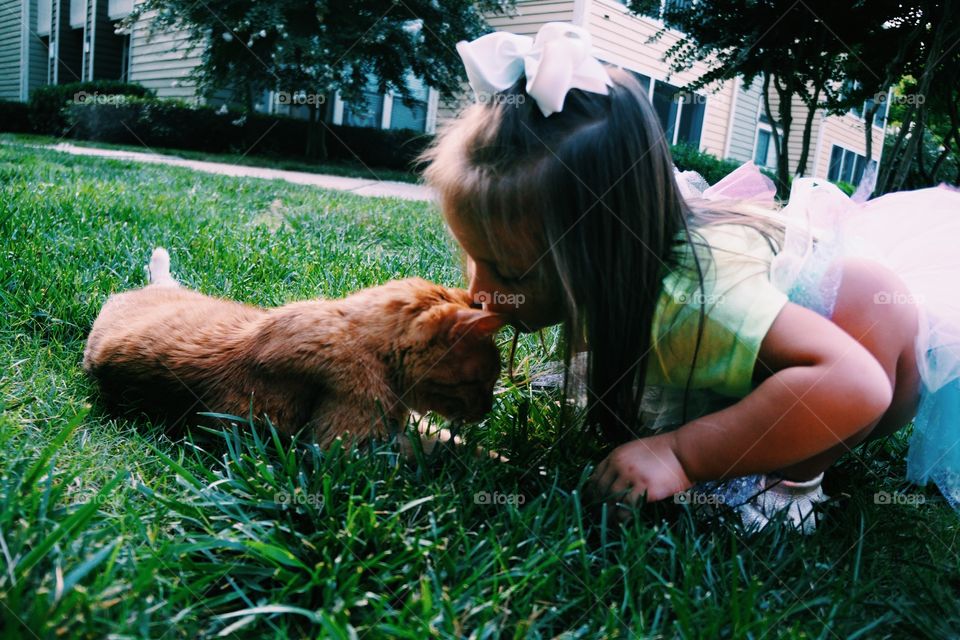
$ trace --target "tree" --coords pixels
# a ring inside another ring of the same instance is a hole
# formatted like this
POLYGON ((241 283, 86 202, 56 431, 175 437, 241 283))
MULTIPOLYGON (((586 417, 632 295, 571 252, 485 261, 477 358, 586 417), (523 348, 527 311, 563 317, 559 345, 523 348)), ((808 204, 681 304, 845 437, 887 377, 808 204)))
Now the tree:
MULTIPOLYGON (((683 32, 684 36, 665 53, 672 73, 689 69, 697 62, 706 62, 709 70, 686 88, 694 90, 739 76, 747 83, 761 76, 764 110, 772 125, 772 137, 777 158, 777 182, 780 195, 786 195, 791 175, 802 175, 806 172, 813 123, 818 110, 845 111, 860 98, 844 91, 843 79, 850 66, 849 60, 855 53, 851 46, 878 32, 895 3, 888 0, 871 0, 869 9, 865 0, 851 3, 838 3, 831 0, 758 0, 750 2, 727 0, 700 0, 694 3, 673 1, 665 3, 663 13, 664 23, 683 32), (789 156, 789 145, 794 132, 793 97, 803 103, 800 156, 792 167, 789 156), (777 97, 775 114, 772 98, 777 97)), ((635 12, 648 13, 660 6, 656 0, 631 0, 629 6, 635 12)), ((878 91, 865 83, 864 90, 878 91)), ((664 28, 655 37, 663 36, 664 28)))
POLYGON ((909 30, 913 32, 916 43, 903 67, 904 76, 894 92, 889 119, 893 126, 893 138, 885 146, 884 161, 880 169, 877 186, 877 193, 934 185, 942 179, 957 181, 957 170, 945 172, 948 159, 960 170, 960 91, 957 86, 960 81, 960 18, 957 0, 913 2, 910 19, 903 25, 898 25, 905 38, 909 30))
POLYGON ((145 0, 133 17, 155 10, 154 29, 183 28, 202 55, 195 77, 207 92, 229 89, 250 109, 255 95, 267 89, 282 92, 289 101, 307 105, 311 124, 306 153, 311 157, 325 156, 324 139, 320 126, 329 110, 327 96, 336 91, 352 103, 365 104, 364 91, 372 77, 380 91, 393 91, 406 101, 412 98, 408 78, 411 74, 444 93, 456 91, 465 77, 454 43, 476 37, 489 30, 482 13, 506 11, 514 0, 446 0, 442 3, 432 0, 225 0, 215 3, 192 0, 145 0))

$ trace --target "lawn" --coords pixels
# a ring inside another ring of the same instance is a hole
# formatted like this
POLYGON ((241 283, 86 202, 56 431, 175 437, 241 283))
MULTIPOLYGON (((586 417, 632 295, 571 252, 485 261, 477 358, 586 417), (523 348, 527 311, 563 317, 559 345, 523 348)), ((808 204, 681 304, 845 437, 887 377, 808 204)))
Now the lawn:
POLYGON ((428 204, 362 197, 267 181, 212 176, 175 168, 78 157, 48 151, 0 146, 0 627, 9 638, 372 637, 578 638, 611 637, 754 638, 943 637, 960 633, 960 560, 957 553, 958 519, 932 489, 921 492, 926 502, 874 499, 879 492, 917 494, 904 483, 904 437, 876 443, 828 473, 826 520, 809 539, 776 526, 750 538, 729 519, 701 519, 685 504, 648 505, 626 526, 615 525, 580 500, 580 489, 601 444, 562 422, 555 396, 524 384, 525 371, 559 357, 556 333, 522 340, 516 381, 504 380, 493 414, 464 435, 508 455, 510 464, 446 450, 405 463, 390 442, 360 449, 324 451, 237 423, 230 431, 169 434, 149 423, 116 420, 105 414, 79 366, 86 333, 108 293, 143 284, 143 265, 154 245, 170 248, 176 276, 201 291, 267 306, 320 295, 333 297, 396 277, 417 275, 453 286, 462 282, 459 258, 436 210, 428 204))
POLYGON ((416 183, 419 178, 414 172, 368 166, 358 159, 352 162, 314 162, 276 156, 259 155, 254 148, 243 154, 237 153, 214 153, 138 145, 115 144, 68 138, 32 134, 0 133, 0 143, 31 145, 52 145, 63 143, 84 147, 167 155, 189 160, 205 161, 301 172, 349 177, 370 180, 383 180, 416 183))

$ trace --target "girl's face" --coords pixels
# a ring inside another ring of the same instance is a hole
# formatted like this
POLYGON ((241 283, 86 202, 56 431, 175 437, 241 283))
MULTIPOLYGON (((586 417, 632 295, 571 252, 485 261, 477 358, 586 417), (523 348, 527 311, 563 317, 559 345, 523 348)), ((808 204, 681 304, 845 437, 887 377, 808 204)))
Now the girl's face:
POLYGON ((506 233, 501 235, 503 243, 509 246, 509 250, 494 251, 488 238, 478 226, 448 214, 447 221, 455 238, 467 254, 467 274, 469 282, 469 292, 475 303, 481 304, 484 309, 505 315, 513 325, 523 331, 532 331, 561 322, 563 318, 563 303, 558 278, 552 272, 552 262, 549 255, 522 247, 524 243, 506 233))

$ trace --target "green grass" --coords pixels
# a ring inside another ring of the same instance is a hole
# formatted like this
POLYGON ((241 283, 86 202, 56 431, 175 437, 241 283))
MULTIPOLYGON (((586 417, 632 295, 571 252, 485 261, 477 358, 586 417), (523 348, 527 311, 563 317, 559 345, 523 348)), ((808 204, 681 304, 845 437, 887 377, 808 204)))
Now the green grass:
MULTIPOLYGON (((924 505, 874 503, 875 491, 918 491, 904 485, 903 438, 882 442, 844 460, 828 477, 826 520, 815 535, 806 539, 775 526, 751 538, 729 521, 700 519, 684 505, 650 504, 627 526, 614 525, 580 502, 580 489, 600 443, 562 426, 555 398, 506 381, 492 417, 464 434, 511 457, 510 465, 446 450, 408 463, 398 459, 390 442, 355 450, 326 451, 252 430, 239 419, 232 430, 169 436, 156 426, 106 416, 79 366, 86 333, 108 293, 143 284, 143 265, 154 245, 170 248, 177 277, 201 291, 268 306, 319 295, 332 296, 414 273, 450 285, 461 283, 460 261, 436 211, 425 204, 365 198, 280 183, 211 176, 182 170, 0 146, 0 548, 0 629, 6 638, 33 638, 361 637, 588 638, 612 637, 751 638, 945 637, 960 630, 960 561, 957 554, 958 519, 931 489, 924 505), (523 496, 523 505, 476 503, 480 492, 523 496)), ((550 333, 544 342, 523 340, 520 357, 525 368, 557 357, 557 337, 550 333)))
POLYGON ((233 153, 215 153, 158 147, 106 143, 68 138, 57 138, 53 136, 30 134, 0 133, 0 143, 38 145, 51 145, 61 143, 67 143, 82 147, 161 154, 191 160, 205 161, 301 172, 348 177, 370 180, 382 180, 418 183, 420 179, 415 172, 367 166, 360 161, 339 163, 331 162, 312 162, 271 155, 258 154, 255 148, 245 154, 233 153))

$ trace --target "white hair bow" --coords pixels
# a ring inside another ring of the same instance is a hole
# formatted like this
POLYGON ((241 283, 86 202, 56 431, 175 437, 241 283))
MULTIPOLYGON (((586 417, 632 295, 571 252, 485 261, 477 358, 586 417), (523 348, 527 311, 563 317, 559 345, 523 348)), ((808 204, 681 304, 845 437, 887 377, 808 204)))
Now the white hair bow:
POLYGON ((522 76, 526 76, 526 91, 537 103, 544 117, 561 111, 568 91, 574 88, 605 95, 612 82, 602 64, 590 54, 591 42, 589 33, 581 28, 567 23, 554 22, 543 24, 535 38, 504 32, 491 33, 469 42, 463 40, 457 44, 457 50, 464 62, 469 82, 479 101, 509 88, 522 76))

